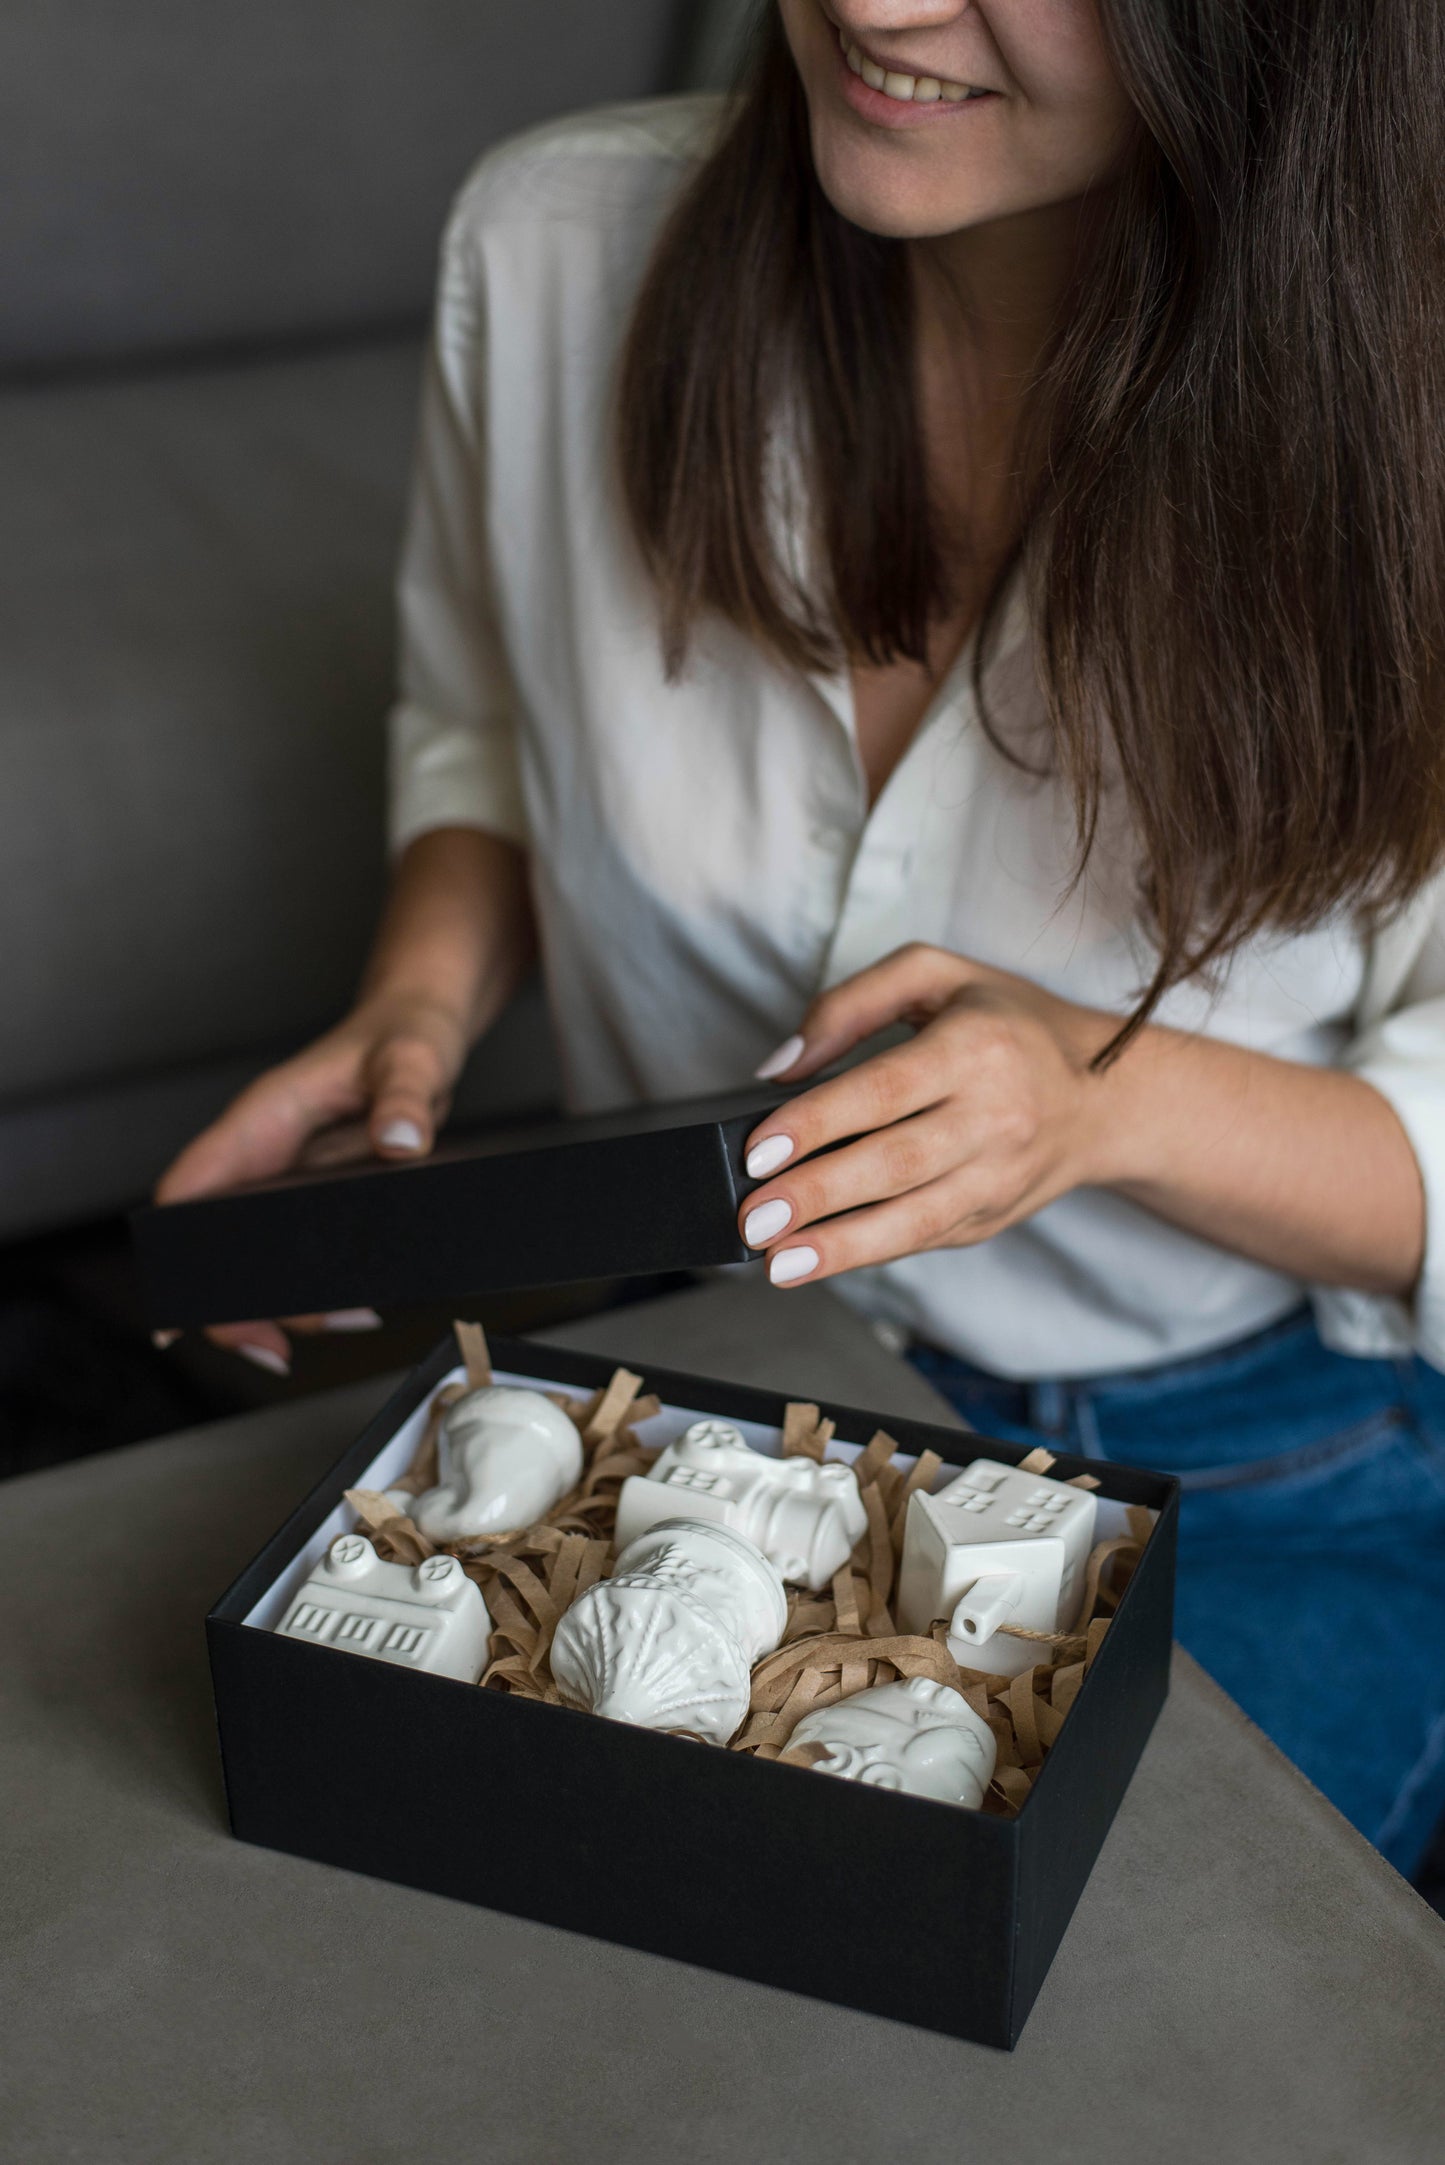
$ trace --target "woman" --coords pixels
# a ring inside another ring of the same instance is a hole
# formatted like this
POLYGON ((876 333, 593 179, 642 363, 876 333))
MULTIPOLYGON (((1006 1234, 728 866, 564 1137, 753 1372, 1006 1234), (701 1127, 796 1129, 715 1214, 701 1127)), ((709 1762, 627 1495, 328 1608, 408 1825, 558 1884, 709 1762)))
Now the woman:
MULTIPOLYGON (((457 203, 446 241, 402 591, 404 681, 393 723, 395 886, 357 1007, 334 1032, 255 1086, 171 1169, 166 1198, 279 1170, 332 1124, 363 1116, 382 1156, 426 1151, 461 1064, 539 949, 575 1106, 711 1091, 757 1072, 798 1086, 856 1056, 758 1126, 743 1230, 780 1288, 824 1281, 909 1334, 923 1370, 984 1430, 1178 1470, 1186 1483, 1180 1637, 1402 1870, 1416 1865, 1445 1796, 1445 902, 1445 445, 1438 123, 1445 73, 1435 0, 1261 8, 1236 0, 780 0, 738 101, 647 106, 548 128, 485 159, 457 203)), ((272 1364, 288 1349, 279 1325, 218 1334, 272 1364)))

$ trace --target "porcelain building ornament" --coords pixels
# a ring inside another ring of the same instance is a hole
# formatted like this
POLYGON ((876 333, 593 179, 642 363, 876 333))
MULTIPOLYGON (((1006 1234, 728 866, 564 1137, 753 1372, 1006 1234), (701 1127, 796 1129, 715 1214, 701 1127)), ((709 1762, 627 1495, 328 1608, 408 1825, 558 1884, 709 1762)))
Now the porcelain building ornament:
POLYGON ((819 1591, 827 1587, 867 1528, 867 1515, 852 1468, 838 1461, 817 1462, 805 1456, 777 1458, 751 1448, 738 1429, 721 1420, 700 1420, 663 1451, 645 1476, 632 1476, 624 1483, 618 1505, 617 1538, 620 1547, 633 1540, 651 1523, 680 1514, 728 1526, 761 1548, 785 1580, 819 1591))
POLYGON ((550 1648, 552 1673, 564 1700, 603 1716, 658 1730, 686 1732, 725 1745, 747 1715, 752 1664, 777 1647, 787 1623, 787 1601, 781 1577, 757 1546, 723 1525, 674 1518, 654 1526, 622 1550, 614 1575, 590 1588, 561 1616, 550 1648))
POLYGON ((829 1756, 816 1762, 813 1770, 864 1784, 976 1809, 981 1806, 995 1767, 997 1743, 987 1722, 949 1685, 921 1678, 868 1689, 803 1717, 792 1732, 788 1748, 811 1744, 826 1747, 829 1756))
POLYGON ((281 1635, 334 1646, 395 1664, 475 1683, 485 1667, 492 1622, 481 1592, 454 1557, 438 1554, 414 1566, 384 1562, 366 1537, 353 1533, 339 1537, 308 1579, 278 1630, 281 1635))
POLYGON ((1040 1645, 999 1630, 1006 1623, 1049 1632, 1072 1631, 1077 1620, 1098 1510, 1093 1493, 995 1462, 980 1459, 935 1494, 915 1493, 909 1502, 895 1613, 904 1632, 927 1632, 934 1619, 949 1621, 948 1649, 960 1665, 991 1674, 1018 1675, 1040 1659, 1040 1645))
POLYGON ((512 1386, 490 1385, 467 1392, 447 1409, 437 1434, 438 1484, 416 1498, 401 1498, 416 1523, 431 1540, 446 1541, 525 1529, 541 1520, 581 1479, 583 1456, 580 1434, 570 1417, 541 1392, 512 1386))

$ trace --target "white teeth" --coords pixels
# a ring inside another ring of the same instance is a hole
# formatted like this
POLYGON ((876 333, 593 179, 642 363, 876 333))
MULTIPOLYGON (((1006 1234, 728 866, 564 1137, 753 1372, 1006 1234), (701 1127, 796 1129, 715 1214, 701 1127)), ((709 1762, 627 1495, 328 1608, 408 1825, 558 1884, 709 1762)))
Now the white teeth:
POLYGON ((887 71, 869 59, 839 31, 839 43, 848 67, 870 87, 898 102, 931 103, 941 101, 957 103, 988 94, 964 84, 928 76, 917 77, 900 72, 887 71))

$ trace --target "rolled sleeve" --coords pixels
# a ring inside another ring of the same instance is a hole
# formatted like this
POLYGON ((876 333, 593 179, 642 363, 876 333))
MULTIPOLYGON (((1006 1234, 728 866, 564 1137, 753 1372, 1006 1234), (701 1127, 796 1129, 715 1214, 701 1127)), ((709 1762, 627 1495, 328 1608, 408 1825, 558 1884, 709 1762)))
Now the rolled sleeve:
POLYGON ((456 219, 443 242, 438 300, 424 381, 409 510, 398 579, 399 695, 389 719, 389 844, 395 854, 426 830, 455 825, 475 826, 525 846, 528 834, 517 749, 513 693, 497 618, 486 526, 484 303, 479 269, 456 219))
POLYGON ((1353 1041, 1341 1063, 1385 1096, 1401 1122, 1419 1165, 1425 1201, 1426 1233, 1424 1267, 1410 1302, 1335 1289, 1315 1288, 1313 1299, 1321 1336, 1338 1351, 1383 1357, 1414 1352, 1445 1371, 1445 994, 1404 1005, 1353 1041))
POLYGON ((441 827, 462 825, 479 828, 525 847, 528 833, 514 746, 506 733, 448 724, 426 710, 401 703, 392 712, 389 727, 389 847, 396 855, 421 834, 441 827))

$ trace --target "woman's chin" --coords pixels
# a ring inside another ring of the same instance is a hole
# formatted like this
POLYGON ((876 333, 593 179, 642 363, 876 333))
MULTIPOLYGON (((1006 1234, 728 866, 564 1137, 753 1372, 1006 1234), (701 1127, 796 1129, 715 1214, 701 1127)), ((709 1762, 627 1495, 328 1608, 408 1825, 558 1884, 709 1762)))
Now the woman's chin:
POLYGON ((849 223, 881 238, 897 240, 932 240, 1001 215, 1007 206, 987 199, 983 191, 960 191, 956 173, 948 190, 927 186, 919 173, 898 170, 906 161, 839 148, 836 154, 825 140, 814 145, 814 163, 820 187, 835 211, 849 223))

